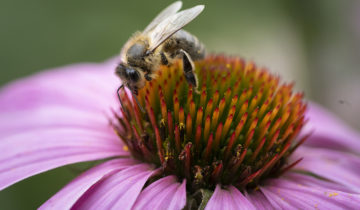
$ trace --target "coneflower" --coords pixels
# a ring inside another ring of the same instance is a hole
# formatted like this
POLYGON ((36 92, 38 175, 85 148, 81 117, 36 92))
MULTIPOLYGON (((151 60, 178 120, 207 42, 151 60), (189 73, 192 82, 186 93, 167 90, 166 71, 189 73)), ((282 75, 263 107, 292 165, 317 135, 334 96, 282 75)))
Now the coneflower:
POLYGON ((182 75, 182 66, 178 63, 169 67, 162 66, 155 78, 139 91, 138 99, 145 112, 141 112, 132 95, 125 91, 121 92, 122 108, 114 91, 120 86, 113 72, 118 63, 116 59, 100 64, 78 64, 50 71, 11 83, 0 91, 0 190, 5 188, 25 178, 60 166, 83 161, 100 160, 104 161, 80 175, 42 205, 40 209, 225 209, 351 209, 360 207, 360 175, 359 166, 360 136, 328 112, 313 103, 305 104, 302 93, 292 93, 293 84, 282 83, 279 78, 252 63, 235 57, 211 56, 195 64, 200 86, 196 89, 188 86, 182 75))
POLYGON ((136 103, 126 93, 121 97, 125 107, 121 110, 121 117, 117 117, 120 126, 114 125, 116 132, 126 145, 133 157, 145 162, 152 163, 161 168, 163 175, 175 175, 181 180, 186 178, 189 192, 194 192, 203 188, 213 190, 218 183, 224 186, 231 184, 242 190, 248 186, 255 186, 267 177, 275 177, 296 164, 299 160, 289 164, 285 167, 288 157, 306 138, 295 140, 304 124, 304 114, 307 107, 302 100, 303 94, 292 92, 292 84, 281 84, 279 78, 272 75, 265 69, 259 69, 253 62, 246 63, 241 59, 222 56, 211 56, 196 64, 196 69, 199 81, 199 90, 189 87, 185 80, 179 62, 171 67, 164 66, 159 70, 156 78, 148 83, 139 93, 138 99, 145 108, 147 113, 142 113, 136 103))

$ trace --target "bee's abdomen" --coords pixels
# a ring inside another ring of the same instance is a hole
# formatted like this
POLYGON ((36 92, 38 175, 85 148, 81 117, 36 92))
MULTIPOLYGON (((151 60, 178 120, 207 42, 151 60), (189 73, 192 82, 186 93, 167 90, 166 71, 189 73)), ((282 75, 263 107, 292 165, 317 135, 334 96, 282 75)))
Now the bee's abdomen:
POLYGON ((188 53, 194 61, 203 59, 204 58, 206 53, 205 46, 193 35, 184 30, 181 30, 177 32, 167 40, 164 44, 163 49, 165 52, 169 52, 171 54, 177 53, 178 49, 182 49, 188 53))

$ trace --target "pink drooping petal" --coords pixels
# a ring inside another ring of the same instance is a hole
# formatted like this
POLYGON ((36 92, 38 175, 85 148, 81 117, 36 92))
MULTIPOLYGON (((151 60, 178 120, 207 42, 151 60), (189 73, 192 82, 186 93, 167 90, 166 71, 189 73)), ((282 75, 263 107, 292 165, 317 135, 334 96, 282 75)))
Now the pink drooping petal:
POLYGON ((330 180, 330 181, 335 182, 344 186, 350 190, 356 192, 360 192, 360 158, 356 155, 344 152, 329 149, 313 148, 304 146, 297 149, 293 155, 293 157, 296 159, 303 156, 303 160, 295 166, 295 169, 300 169, 330 180))
POLYGON ((95 209, 93 210, 102 209, 131 209, 139 195, 144 185, 150 176, 158 172, 152 169, 150 165, 146 164, 138 164, 123 170, 99 181, 95 184, 77 201, 73 207, 73 209, 95 209))
POLYGON ((316 188, 324 189, 323 188, 336 190, 337 191, 341 191, 349 193, 356 193, 356 192, 350 189, 345 186, 334 182, 328 181, 326 181, 322 179, 316 178, 312 176, 301 174, 299 173, 289 172, 285 174, 284 173, 284 177, 289 180, 298 184, 316 188))
POLYGON ((177 180, 175 176, 168 176, 158 180, 147 187, 142 191, 135 204, 133 209, 143 210, 147 209, 152 210, 157 209, 161 209, 176 210, 183 209, 186 203, 186 181, 184 180, 181 185, 177 180))
POLYGON ((104 113, 98 112, 91 112, 75 108, 58 105, 51 105, 42 107, 34 108, 27 110, 23 110, 13 111, 6 113, 1 114, 3 120, 0 120, 0 137, 1 139, 9 135, 17 134, 25 131, 29 131, 39 129, 43 129, 43 130, 55 128, 80 128, 92 130, 96 129, 105 133, 113 133, 112 129, 109 125, 109 121, 104 113))
POLYGON ((76 202, 91 186, 111 173, 119 171, 131 166, 137 164, 137 160, 121 158, 117 159, 111 160, 97 166, 85 172, 79 176, 71 182, 58 192, 40 207, 39 209, 50 209, 55 210, 70 209, 76 202))
POLYGON ((316 187, 311 187, 299 184, 295 180, 294 182, 284 179, 277 179, 269 180, 266 185, 260 188, 261 190, 267 197, 269 201, 272 201, 277 204, 276 209, 278 207, 282 209, 355 209, 359 207, 360 201, 360 195, 348 193, 331 189, 316 187))
POLYGON ((213 194, 207 204, 205 209, 208 210, 237 210, 241 209, 246 210, 256 209, 254 205, 242 194, 239 190, 232 186, 229 186, 228 189, 221 189, 221 185, 217 185, 215 190, 213 194))
POLYGON ((349 127, 342 121, 331 113, 325 109, 314 103, 310 103, 307 112, 306 117, 310 120, 302 130, 301 134, 305 135, 308 133, 313 132, 312 134, 305 143, 307 145, 325 148, 324 147, 333 149, 351 151, 360 154, 360 134, 349 127))
POLYGON ((245 191, 245 195, 248 200, 254 205, 257 210, 269 210, 274 209, 271 204, 261 191, 257 190, 249 192, 245 191))
POLYGON ((116 63, 116 59, 100 64, 78 64, 51 70, 11 83, 0 90, 0 190, 18 181, 41 172, 72 163, 106 158, 114 156, 129 155, 123 148, 123 144, 115 134, 109 124, 109 120, 105 113, 110 111, 110 107, 118 108, 119 104, 116 97, 116 89, 120 82, 113 74, 116 63))
POLYGON ((27 78, 18 80, 6 86, 0 90, 0 113, 6 113, 12 111, 16 111, 52 105, 60 105, 90 111, 101 111, 107 109, 111 106, 118 106, 116 95, 116 90, 120 83, 119 79, 113 74, 116 64, 116 59, 99 64, 78 64, 54 69, 43 72, 27 78))
POLYGON ((265 196, 271 205, 271 208, 274 209, 295 209, 295 207, 290 205, 287 200, 286 202, 285 200, 274 193, 266 188, 262 188, 262 186, 260 189, 261 191, 265 196))
POLYGON ((107 112, 108 114, 111 108, 118 109, 119 103, 116 94, 116 90, 120 83, 113 72, 117 63, 115 59, 99 64, 81 64, 64 67, 51 70, 23 79, 14 82, 6 86, 0 90, 0 137, 20 131, 34 128, 56 126, 81 126, 91 128, 103 129, 105 127, 109 128, 107 112))
POLYGON ((23 132, 16 134, 6 136, 0 140, 0 190, 16 182, 31 176, 54 168, 73 163, 106 158, 114 156, 119 156, 128 155, 129 153, 123 150, 123 144, 111 133, 105 133, 94 129, 68 128, 51 128, 47 129, 36 129, 23 132))

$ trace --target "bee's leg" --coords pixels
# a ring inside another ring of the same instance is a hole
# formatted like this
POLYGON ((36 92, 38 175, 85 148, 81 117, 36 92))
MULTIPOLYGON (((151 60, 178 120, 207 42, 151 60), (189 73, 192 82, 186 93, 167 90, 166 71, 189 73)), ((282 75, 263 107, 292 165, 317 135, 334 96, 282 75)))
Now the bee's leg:
POLYGON ((162 52, 160 53, 161 57, 161 63, 164 65, 169 65, 169 62, 164 52, 162 52))
MULTIPOLYGON (((127 116, 131 116, 130 115, 127 109, 125 109, 125 107, 122 101, 120 94, 120 90, 125 88, 124 84, 122 84, 117 90, 117 94, 119 101, 121 105, 121 107, 127 115, 127 116)), ((141 112, 145 113, 145 110, 143 108, 140 104, 137 98, 138 92, 137 88, 136 90, 135 88, 132 92, 131 90, 132 95, 134 98, 138 106, 139 107, 141 112)))
POLYGON ((117 94, 119 101, 121 105, 121 107, 125 113, 129 116, 129 114, 122 101, 120 94, 120 90, 126 87, 124 85, 123 83, 117 90, 117 94))
POLYGON ((153 78, 148 75, 150 74, 145 74, 144 76, 147 81, 151 81, 152 79, 153 78))
POLYGON ((184 74, 186 81, 190 84, 195 88, 197 88, 198 84, 197 75, 196 77, 195 71, 194 73, 195 68, 194 64, 189 54, 185 51, 181 49, 180 51, 183 56, 182 58, 183 62, 183 68, 184 74))
POLYGON ((132 96, 135 100, 139 108, 142 113, 145 113, 145 111, 143 107, 141 105, 137 98, 138 93, 138 89, 134 89, 131 93, 132 93, 132 96))

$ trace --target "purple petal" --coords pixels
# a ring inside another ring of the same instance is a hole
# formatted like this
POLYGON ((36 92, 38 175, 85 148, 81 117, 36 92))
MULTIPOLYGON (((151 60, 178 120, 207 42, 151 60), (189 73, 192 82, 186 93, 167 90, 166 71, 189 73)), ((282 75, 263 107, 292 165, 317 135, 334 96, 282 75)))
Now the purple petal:
POLYGON ((325 147, 339 150, 343 150, 352 151, 359 154, 360 148, 360 134, 355 131, 349 127, 345 123, 328 111, 318 105, 314 103, 310 103, 306 116, 309 118, 309 122, 307 124, 302 130, 302 136, 312 131, 314 132, 304 144, 323 148, 325 147))
POLYGON ((39 129, 64 128, 80 128, 92 130, 96 129, 105 133, 113 133, 112 129, 109 125, 109 121, 104 113, 98 112, 91 112, 69 107, 59 106, 53 105, 43 107, 33 108, 30 110, 20 110, 1 114, 3 120, 0 120, 0 137, 3 138, 9 135, 17 134, 26 131, 39 129))
POLYGON ((135 165, 137 161, 130 159, 115 159, 106 162, 95 167, 85 172, 79 176, 71 182, 42 205, 39 209, 54 209, 52 210, 61 209, 70 209, 81 196, 94 184, 103 178, 107 176, 115 171, 119 171, 130 166, 135 165))
POLYGON ((315 208, 322 209, 355 209, 359 207, 360 201, 360 195, 343 192, 330 189, 315 187, 310 187, 299 184, 298 183, 279 178, 277 179, 269 180, 265 186, 260 188, 262 192, 266 195, 268 199, 278 202, 280 200, 286 203, 291 206, 278 206, 286 209, 311 209, 315 208))
POLYGON ((69 106, 75 108, 91 111, 97 111, 106 109, 114 105, 118 105, 116 98, 116 90, 120 83, 119 79, 113 74, 117 62, 113 60, 100 64, 82 64, 72 65, 60 68, 49 70, 24 79, 18 80, 6 86, 0 92, 0 110, 5 113, 12 111, 24 110, 42 106, 55 105, 69 106))
POLYGON ((332 189, 337 191, 341 191, 349 193, 355 193, 357 192, 353 191, 345 186, 342 185, 337 183, 331 182, 316 178, 312 176, 297 173, 291 172, 289 172, 285 174, 286 179, 297 183, 298 184, 316 188, 321 188, 332 189))
POLYGON ((106 158, 114 156, 128 155, 128 152, 123 150, 123 145, 117 137, 112 133, 106 133, 96 130, 73 128, 51 128, 47 129, 38 129, 24 132, 8 136, 0 140, 0 190, 18 181, 41 172, 45 171, 68 164, 79 162, 106 158))
POLYGON ((118 79, 112 74, 117 61, 113 60, 102 64, 79 64, 47 71, 25 79, 22 79, 8 85, 0 91, 0 137, 26 130, 39 128, 58 127, 62 126, 67 127, 85 127, 90 129, 107 130, 104 132, 109 132, 108 118, 105 113, 109 112, 111 107, 116 108, 119 106, 116 95, 116 90, 119 83, 118 79))
POLYGON ((279 196, 275 194, 271 191, 266 188, 261 187, 260 189, 261 191, 265 196, 270 203, 273 209, 295 209, 295 207, 289 204, 287 200, 286 200, 282 197, 279 196))
POLYGON ((150 176, 158 172, 151 169, 150 165, 146 164, 139 164, 134 166, 130 167, 101 180, 94 185, 77 201, 73 207, 73 209, 131 209, 140 193, 144 185, 150 176))
POLYGON ((360 159, 358 156, 347 153, 329 149, 325 149, 304 147, 300 147, 295 151, 294 156, 295 158, 302 157, 304 158, 299 164, 294 167, 297 169, 304 170, 315 174, 321 177, 325 178, 342 185, 349 189, 351 191, 360 192, 360 168, 357 166, 360 166, 360 159))
POLYGON ((245 209, 243 210, 252 209, 256 209, 254 205, 238 190, 235 187, 231 186, 228 187, 228 190, 224 189, 221 189, 221 185, 217 185, 215 190, 213 194, 207 204, 205 209, 208 210, 230 210, 245 209))
POLYGON ((174 210, 183 209, 186 204, 186 181, 184 180, 182 184, 178 183, 175 176, 169 176, 162 178, 157 181, 153 183, 144 190, 137 199, 133 209, 163 209, 174 210))
POLYGON ((113 74, 116 63, 115 59, 101 64, 85 64, 73 65, 52 70, 37 74, 28 78, 19 80, 8 85, 0 91, 0 148, 1 152, 0 159, 0 190, 18 181, 38 173, 71 163, 105 158, 129 154, 123 150, 123 145, 111 128, 105 114, 110 108, 119 106, 116 96, 116 91, 119 81, 113 74))
POLYGON ((269 201, 264 195, 261 191, 257 190, 255 191, 253 191, 249 192, 245 191, 245 195, 248 200, 254 205, 256 209, 261 210, 265 210, 274 209, 269 201))

